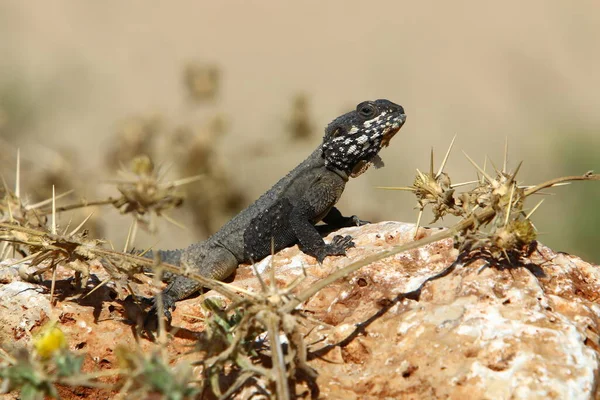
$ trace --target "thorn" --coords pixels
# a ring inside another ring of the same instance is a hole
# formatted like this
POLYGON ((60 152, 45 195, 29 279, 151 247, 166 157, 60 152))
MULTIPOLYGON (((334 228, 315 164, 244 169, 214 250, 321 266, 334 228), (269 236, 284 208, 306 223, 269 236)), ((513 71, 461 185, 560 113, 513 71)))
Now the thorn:
MULTIPOLYGON (((555 193, 538 191, 532 194, 535 195, 549 195, 553 196, 556 195, 555 193)), ((523 185, 521 186, 516 186, 520 189, 522 189, 527 190, 534 187, 533 185, 523 185)), ((569 185, 571 183, 569 182, 564 182, 562 183, 558 183, 555 185, 550 186, 550 187, 559 186, 569 185)))
POLYGON ((173 163, 169 163, 166 167, 162 162, 156 167, 156 180, 161 182, 172 168, 173 167, 173 163))
POLYGON ((70 218, 62 234, 63 236, 67 233, 70 226, 72 222, 72 218, 70 218))
POLYGON ((53 184, 52 189, 52 222, 51 233, 55 236, 57 232, 56 225, 56 208, 55 187, 53 184))
MULTIPOLYGON (((5 268, 9 268, 15 265, 29 261, 33 259, 43 252, 39 251, 26 257, 18 260, 6 266, 3 267, 5 268)), ((7 244, 8 244, 8 242, 4 242, 7 244)))
MULTIPOLYGON (((52 198, 50 198, 37 203, 36 203, 32 205, 28 205, 24 208, 27 210, 30 210, 39 208, 44 206, 47 204, 52 202, 52 198)), ((68 191, 63 193, 57 196, 56 197, 56 201, 57 200, 70 194, 74 192, 74 190, 70 190, 68 191)))
POLYGON ((189 178, 184 178, 171 182, 170 185, 174 187, 180 186, 194 182, 202 179, 206 176, 202 175, 195 175, 197 176, 187 177, 189 178))
POLYGON ((538 233, 538 230, 535 224, 531 221, 529 221, 531 224, 537 236, 538 233))
POLYGON ((288 284, 286 289, 289 291, 293 290, 307 278, 306 268, 305 268, 304 264, 301 264, 302 274, 297 276, 288 284))
POLYGON ((14 222, 14 218, 12 210, 11 202, 9 201, 7 201, 7 205, 9 214, 9 219, 11 223, 14 222))
POLYGON ((479 182, 478 180, 474 180, 472 181, 463 182, 459 183, 453 184, 449 187, 454 188, 471 184, 474 184, 479 182))
POLYGON ((436 179, 440 176, 444 169, 450 153, 456 138, 456 136, 455 134, 451 142, 443 160, 437 173, 435 177, 436 179))
POLYGON ((129 228, 127 238, 126 236, 126 241, 125 243, 123 252, 126 253, 128 252, 129 245, 132 234, 133 229, 135 222, 136 224, 136 219, 134 218, 131 223, 129 228))
POLYGON ((499 175, 501 174, 501 170, 500 172, 493 162, 491 158, 490 157, 489 161, 493 168, 496 174, 499 175))
POLYGON ((83 296, 82 295, 81 299, 84 299, 89 296, 104 285, 109 282, 110 282, 111 278, 109 277, 101 282, 97 285, 91 290, 83 296))
POLYGON ((151 246, 146 249, 141 253, 136 256, 141 257, 142 257, 151 250, 158 244, 158 241, 156 242, 151 246))
POLYGON ((189 230, 186 226, 181 223, 170 217, 166 214, 161 214, 162 217, 169 222, 174 225, 182 229, 182 230, 189 231, 189 230))
POLYGON ((512 186, 511 184, 511 190, 510 195, 509 202, 507 206, 507 210, 504 225, 504 227, 506 227, 509 221, 511 210, 514 192, 515 186, 517 186, 513 184, 512 186))
MULTIPOLYGON (((155 214, 151 212, 150 216, 150 220, 148 226, 148 230, 152 233, 156 233, 157 229, 156 227, 157 223, 156 221, 157 219, 155 214)), ((168 222, 168 216, 164 215, 165 218, 168 222)))
POLYGON ((518 173, 523 163, 523 161, 521 161, 517 166, 514 173, 512 174, 511 179, 513 182, 514 180, 514 179, 518 173))
POLYGON ((505 139, 505 143, 504 156, 502 173, 504 174, 507 173, 507 168, 508 150, 508 138, 506 135, 505 139))
POLYGON ((0 261, 3 261, 5 258, 5 253, 7 253, 7 250, 9 243, 8 241, 5 241, 2 246, 2 250, 0 252, 0 261))
POLYGON ((136 219, 134 219, 135 223, 133 227, 132 237, 131 238, 130 243, 133 247, 134 245, 137 236, 138 226, 139 226, 138 222, 140 222, 136 219))
POLYGON ((15 193, 15 197, 20 198, 20 148, 18 148, 17 151, 16 173, 15 193))
POLYGON ((417 172, 423 182, 427 182, 428 181, 424 174, 418 169, 416 169, 417 172))
POLYGON ((124 165, 122 161, 119 161, 119 167, 117 171, 118 174, 122 174, 124 171, 128 171, 128 168, 124 165))
POLYGON ((434 177, 434 151, 433 147, 431 147, 430 160, 430 170, 429 175, 432 177, 434 177))
POLYGON ((51 286, 50 298, 50 302, 53 307, 54 305, 54 295, 56 280, 56 274, 57 268, 55 264, 53 267, 51 286))
POLYGON ((463 153, 466 157, 479 172, 482 173, 483 177, 485 177, 490 183, 493 182, 493 179, 482 169, 463 151, 463 153))
POLYGON ((413 238, 414 239, 416 239, 418 232, 418 231, 420 224, 423 212, 423 209, 420 209, 418 216, 417 222, 416 223, 415 232, 413 238))
POLYGON ((393 190, 412 191, 414 191, 413 192, 417 190, 415 187, 385 187, 377 186, 379 187, 374 187, 378 189, 393 190))
POLYGON ((7 195, 11 192, 10 191, 7 184, 5 179, 3 175, 0 175, 5 192, 7 195))
POLYGON ((553 193, 538 191, 540 192, 533 193, 533 195, 552 196, 555 196, 556 194, 557 193, 553 193))
POLYGON ((68 236, 71 236, 78 232, 89 219, 93 216, 94 212, 91 212, 79 225, 68 234, 68 236))
MULTIPOLYGON (((487 154, 484 158, 483 170, 486 171, 487 165, 487 154)), ((483 184, 484 184, 485 178, 484 180, 483 175, 480 180, 480 183, 483 184)))
POLYGON ((222 282, 218 282, 221 286, 226 288, 234 292, 242 293, 248 297, 255 299, 257 299, 257 298, 256 294, 249 291, 240 287, 234 285, 230 283, 222 282))
POLYGON ((268 290, 266 283, 264 281, 258 271, 256 267, 256 265, 253 261, 252 266, 252 268, 258 280, 260 285, 263 292, 267 292, 268 290))
POLYGON ((558 183, 554 184, 551 186, 549 187, 555 187, 569 185, 572 183, 570 182, 561 182, 563 183, 558 183))
POLYGON ((525 217, 525 219, 529 219, 533 214, 539 207, 543 203, 544 199, 537 203, 537 204, 525 217))
POLYGON ((270 284, 272 292, 275 293, 276 289, 275 273, 275 269, 273 264, 275 252, 275 245, 274 236, 272 236, 271 239, 271 252, 272 256, 270 262, 270 276, 271 280, 270 284))

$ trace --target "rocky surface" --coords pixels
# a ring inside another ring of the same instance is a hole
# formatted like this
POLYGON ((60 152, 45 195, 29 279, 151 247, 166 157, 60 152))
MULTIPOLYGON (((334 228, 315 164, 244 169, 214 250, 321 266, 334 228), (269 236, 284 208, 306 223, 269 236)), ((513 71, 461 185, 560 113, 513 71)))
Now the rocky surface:
MULTIPOLYGON (((312 356, 309 364, 319 372, 318 383, 321 397, 335 399, 393 398, 398 399, 456 398, 483 399, 598 399, 597 379, 599 367, 599 318, 600 269, 577 257, 552 251, 541 244, 524 265, 507 268, 488 266, 482 261, 457 266, 447 275, 428 281, 451 265, 458 257, 449 239, 371 264, 319 292, 303 306, 312 319, 323 322, 311 329, 307 339, 312 356)), ((119 343, 147 350, 154 345, 145 339, 136 340, 134 314, 121 299, 126 295, 106 286, 84 299, 65 281, 57 283, 57 304, 51 308, 48 286, 22 282, 5 271, 0 277, 0 347, 9 350, 29 345, 35 327, 52 318, 58 318, 72 350, 87 352, 86 369, 115 368, 115 344, 119 343)), ((414 226, 395 222, 384 222, 357 228, 348 228, 335 233, 354 235, 356 246, 346 257, 330 257, 321 266, 293 246, 257 264, 257 269, 267 278, 271 267, 275 268, 277 283, 283 287, 302 274, 304 266, 307 276, 297 290, 364 256, 413 240, 414 226)), ((167 351, 180 362, 187 359, 182 356, 203 328, 201 297, 181 302, 174 314, 173 325, 179 330, 167 351)), ((261 290, 251 267, 241 265, 233 284, 255 291, 261 290)), ((99 268, 88 284, 88 290, 104 278, 99 268)), ((148 285, 135 285, 134 289, 150 295, 148 285)), ((437 230, 421 229, 419 236, 428 235, 437 230)))

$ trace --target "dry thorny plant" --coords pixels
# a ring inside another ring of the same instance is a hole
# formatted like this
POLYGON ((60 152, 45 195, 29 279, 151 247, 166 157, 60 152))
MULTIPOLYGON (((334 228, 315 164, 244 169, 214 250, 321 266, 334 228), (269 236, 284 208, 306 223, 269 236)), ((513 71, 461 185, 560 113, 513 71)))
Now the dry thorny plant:
MULTIPOLYGON (((489 174, 467 156, 479 174, 478 180, 454 185, 444 170, 454 139, 439 169, 434 172, 432 151, 429 173, 418 171, 413 186, 387 188, 412 191, 417 197, 419 213, 415 237, 424 207, 431 206, 435 221, 449 214, 461 217, 460 221, 449 229, 375 254, 353 263, 312 284, 306 289, 295 291, 302 278, 283 288, 277 287, 272 267, 270 283, 266 284, 255 271, 263 289, 256 294, 232 285, 207 279, 190 271, 184 271, 175 266, 135 256, 125 251, 119 252, 102 247, 103 241, 89 237, 81 230, 85 221, 71 231, 67 228, 58 233, 55 213, 92 204, 85 203, 55 208, 56 196, 45 202, 26 206, 21 200, 18 182, 14 193, 4 184, 4 196, 0 204, 0 240, 4 242, 0 255, 5 258, 11 249, 23 256, 19 263, 29 262, 30 267, 36 267, 35 276, 47 271, 55 272, 58 264, 74 270, 76 278, 87 277, 90 263, 100 261, 116 285, 128 287, 127 282, 144 267, 152 267, 185 275, 218 292, 230 301, 229 307, 207 299, 204 304, 212 314, 206 323, 205 340, 200 340, 194 350, 205 355, 197 364, 202 365, 204 377, 199 388, 191 389, 195 383, 188 375, 170 371, 163 351, 148 356, 122 351, 122 368, 113 372, 125 378, 117 389, 124 395, 133 391, 146 393, 154 391, 176 398, 207 390, 221 398, 228 398, 253 381, 256 389, 267 396, 288 399, 296 392, 294 383, 298 378, 314 385, 317 373, 307 364, 307 347, 302 329, 309 318, 303 315, 300 305, 328 285, 370 263, 453 236, 460 260, 483 256, 491 265, 515 265, 535 249, 536 230, 530 218, 541 202, 528 212, 524 207, 526 198, 544 189, 578 180, 600 180, 600 175, 589 172, 583 175, 558 178, 533 186, 521 186, 516 179, 521 164, 512 172, 508 172, 506 150, 502 169, 489 174), (455 188, 473 184, 472 189, 457 193, 455 188), (49 228, 47 217, 52 214, 49 228), (261 385, 266 378, 267 387, 261 385), (160 376, 153 380, 148 376, 160 376)), ((117 182, 121 197, 97 202, 93 204, 111 204, 138 220, 152 213, 163 217, 165 210, 179 205, 182 199, 174 191, 177 186, 190 180, 162 184, 149 159, 137 158, 127 180, 117 182)), ((26 381, 31 387, 31 381, 15 372, 15 368, 33 364, 33 356, 21 356, 21 360, 0 352, 5 367, 3 377, 5 389, 26 381)), ((42 380, 38 374, 35 389, 51 395, 52 379, 42 380)), ((89 379, 77 380, 77 384, 87 386, 99 385, 95 375, 86 375, 89 379)), ((161 346, 166 345, 163 322, 159 326, 161 346)), ((50 293, 53 298, 54 282, 50 293)))

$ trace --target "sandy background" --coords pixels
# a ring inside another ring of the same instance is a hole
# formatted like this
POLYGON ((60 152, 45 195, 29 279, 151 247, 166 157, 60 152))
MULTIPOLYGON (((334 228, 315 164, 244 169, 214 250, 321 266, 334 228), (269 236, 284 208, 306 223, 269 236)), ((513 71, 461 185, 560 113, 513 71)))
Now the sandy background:
MULTIPOLYGON (((92 197, 116 192, 100 182, 111 177, 105 166, 105 151, 114 141, 119 122, 133 115, 158 114, 170 124, 199 124, 218 113, 227 119, 227 131, 218 145, 218 153, 234 184, 252 200, 298 163, 319 143, 321 129, 332 119, 364 99, 387 98, 404 106, 409 117, 406 126, 382 154, 387 166, 351 182, 339 205, 346 214, 358 214, 365 219, 415 221, 414 200, 408 193, 382 191, 373 187, 412 184, 415 168, 427 169, 430 147, 435 147, 440 159, 454 134, 459 136, 447 169, 455 182, 472 179, 475 173, 459 150, 463 149, 481 164, 486 154, 501 165, 505 138, 509 138, 511 166, 524 159, 520 179, 528 185, 560 175, 600 171, 600 3, 593 1, 564 2, 560 1, 451 2, 339 1, 244 1, 116 2, 0 2, 0 108, 3 112, 2 175, 13 185, 16 148, 20 147, 27 171, 51 168, 59 151, 68 151, 80 182, 77 195, 92 197), (191 107, 182 87, 183 66, 192 61, 217 65, 222 77, 217 99, 201 107, 191 107), (294 96, 301 93, 308 95, 310 115, 318 132, 305 143, 295 143, 285 134, 294 96)), ((600 263, 598 236, 600 184, 590 183, 555 189, 534 219, 544 243, 600 263)), ((160 248, 182 247, 203 236, 193 230, 186 232, 162 222, 158 235, 160 248)), ((103 212, 104 235, 121 248, 130 219, 108 209, 103 212)), ((155 244, 157 238, 140 233, 137 246, 155 244)), ((177 219, 185 222, 185 211, 177 219)))

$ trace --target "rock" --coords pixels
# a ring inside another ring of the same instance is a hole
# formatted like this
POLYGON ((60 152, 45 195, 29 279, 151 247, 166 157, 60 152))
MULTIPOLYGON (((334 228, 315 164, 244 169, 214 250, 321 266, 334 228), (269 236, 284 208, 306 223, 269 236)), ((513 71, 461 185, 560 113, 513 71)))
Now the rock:
MULTIPOLYGON (((438 274, 455 261, 457 255, 448 239, 422 248, 397 255, 362 268, 347 279, 336 282, 309 300, 305 307, 315 318, 334 326, 317 328, 307 342, 323 341, 309 349, 320 356, 310 364, 319 371, 318 383, 323 397, 336 399, 371 398, 418 399, 433 398, 506 399, 597 399, 599 359, 598 335, 600 311, 597 301, 600 295, 600 269, 577 257, 553 252, 542 244, 530 259, 530 265, 505 268, 483 267, 482 260, 465 266, 459 265, 448 275, 423 284, 428 278, 438 274), (402 294, 418 289, 422 284, 421 295, 406 297, 402 294)), ((299 265, 307 267, 307 285, 341 267, 369 255, 412 240, 415 226, 393 222, 384 222, 357 228, 347 228, 335 233, 343 235, 350 234, 355 238, 356 248, 348 251, 348 257, 328 258, 321 267, 294 247, 261 262, 259 267, 274 263, 280 285, 290 281, 301 273, 299 265)))
POLYGON ((43 292, 38 285, 28 283, 19 281, 15 281, 4 285, 0 285, 0 347, 5 350, 11 352, 19 348, 21 343, 31 341, 31 330, 47 319, 50 312, 50 303, 48 297, 43 292))
MULTIPOLYGON (((457 253, 449 239, 373 263, 323 289, 302 306, 311 319, 322 323, 307 322, 306 339, 311 355, 310 365, 320 373, 317 379, 321 397, 333 399, 416 399, 439 398, 500 399, 597 399, 599 363, 600 270, 574 256, 554 252, 541 244, 524 265, 501 268, 487 266, 481 261, 456 266, 450 273, 432 280, 456 260, 457 253)), ((58 295, 58 304, 50 311, 48 292, 21 291, 19 284, 31 289, 37 285, 14 282, 0 287, 0 314, 22 314, 12 320, 3 319, 0 337, 5 339, 24 319, 21 308, 27 307, 26 331, 47 313, 59 319, 72 349, 80 349, 89 355, 89 370, 116 368, 114 345, 137 346, 131 322, 127 322, 124 304, 106 289, 97 291, 85 301, 58 295), (13 297, 28 292, 37 299, 15 303, 13 297)), ((413 240, 414 226, 390 221, 342 230, 334 234, 353 235, 356 246, 344 257, 328 257, 322 265, 293 246, 255 265, 268 284, 271 268, 275 268, 278 287, 284 287, 307 272, 296 291, 300 291, 336 270, 367 256, 413 240)), ((169 356, 178 361, 191 359, 184 344, 192 344, 204 326, 202 319, 201 296, 180 302, 173 316, 173 326, 179 330, 167 348, 169 356)), ((262 290, 251 267, 243 264, 238 270, 233 284, 255 292, 262 290)), ((15 347, 28 345, 31 335, 24 335, 13 343, 15 347)), ((139 340, 143 352, 153 347, 147 340, 139 340)), ((437 230, 421 230, 420 235, 434 234, 437 230)), ((218 296, 213 291, 205 296, 218 296)))

